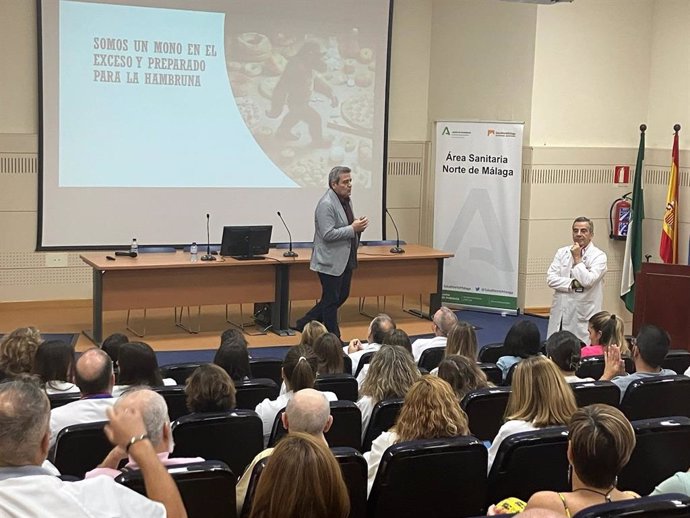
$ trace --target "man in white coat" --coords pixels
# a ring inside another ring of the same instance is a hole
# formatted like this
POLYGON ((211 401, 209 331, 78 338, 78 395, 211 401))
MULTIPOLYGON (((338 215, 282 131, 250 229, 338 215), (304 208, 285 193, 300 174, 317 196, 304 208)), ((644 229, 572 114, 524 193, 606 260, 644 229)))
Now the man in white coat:
POLYGON ((547 272, 547 282, 549 287, 555 289, 549 319, 547 337, 561 329, 571 331, 583 342, 588 343, 588 321, 590 317, 601 310, 603 299, 603 278, 607 271, 607 255, 592 243, 594 233, 593 222, 585 217, 579 217, 574 220, 572 228, 573 245, 559 248, 547 272))

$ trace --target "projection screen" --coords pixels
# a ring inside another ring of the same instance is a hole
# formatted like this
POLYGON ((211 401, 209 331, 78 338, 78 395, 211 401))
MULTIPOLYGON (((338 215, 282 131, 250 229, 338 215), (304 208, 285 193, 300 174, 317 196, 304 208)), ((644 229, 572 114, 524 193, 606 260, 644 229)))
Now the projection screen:
POLYGON ((289 239, 275 212, 281 211, 296 241, 312 241, 314 206, 327 187, 327 174, 334 165, 349 165, 353 171, 353 202, 356 214, 369 216, 371 223, 362 239, 381 239, 383 224, 382 212, 385 181, 386 108, 391 0, 39 0, 41 100, 39 224, 37 248, 41 250, 103 248, 127 245, 134 237, 142 244, 186 244, 206 241, 206 214, 210 214, 212 242, 219 242, 224 225, 272 224, 274 243, 289 239))

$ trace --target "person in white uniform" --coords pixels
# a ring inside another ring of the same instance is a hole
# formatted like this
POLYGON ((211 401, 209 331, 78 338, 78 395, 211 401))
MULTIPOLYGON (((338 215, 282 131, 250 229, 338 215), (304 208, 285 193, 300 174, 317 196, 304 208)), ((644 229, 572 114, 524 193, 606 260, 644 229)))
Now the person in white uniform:
POLYGON ((124 518, 186 518, 186 512, 176 484, 158 458, 148 437, 141 413, 134 409, 127 412, 107 409, 109 423, 104 429, 109 440, 126 451, 141 469, 148 497, 143 496, 116 482, 111 477, 97 477, 87 480, 72 482, 63 481, 41 467, 47 456, 50 432, 49 419, 50 404, 47 395, 35 381, 25 378, 0 384, 0 516, 8 518, 36 518, 49 516, 56 518, 83 518, 99 516, 116 516, 124 518))
POLYGON ((574 220, 572 227, 573 245, 559 248, 547 272, 547 282, 549 287, 555 290, 552 303, 547 333, 547 337, 560 330, 572 331, 582 342, 587 343, 588 337, 588 321, 590 317, 601 310, 603 299, 603 280, 607 270, 607 255, 592 243, 594 232, 593 222, 585 217, 579 217, 574 220))

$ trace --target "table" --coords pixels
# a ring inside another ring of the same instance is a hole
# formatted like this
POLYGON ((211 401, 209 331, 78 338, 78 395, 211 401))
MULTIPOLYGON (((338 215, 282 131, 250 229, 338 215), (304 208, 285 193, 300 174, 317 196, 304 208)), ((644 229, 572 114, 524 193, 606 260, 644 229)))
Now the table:
MULTIPOLYGON (((116 310, 232 304, 252 302, 272 302, 271 320, 274 332, 285 335, 289 333, 288 310, 290 300, 318 299, 322 293, 317 274, 309 270, 311 248, 296 249, 298 258, 283 257, 283 249, 271 249, 264 260, 240 260, 219 257, 213 262, 191 262, 189 253, 141 253, 135 258, 117 256, 115 261, 106 259, 106 252, 84 254, 79 257, 93 269, 93 301, 92 332, 84 332, 94 343, 101 344, 103 337, 103 311, 116 310)), ((406 254, 391 254, 388 246, 361 246, 358 251, 359 268, 354 273, 351 292, 352 297, 395 295, 417 293, 428 296, 431 314, 440 307, 443 275, 443 260, 451 254, 420 245, 406 245, 406 254)))

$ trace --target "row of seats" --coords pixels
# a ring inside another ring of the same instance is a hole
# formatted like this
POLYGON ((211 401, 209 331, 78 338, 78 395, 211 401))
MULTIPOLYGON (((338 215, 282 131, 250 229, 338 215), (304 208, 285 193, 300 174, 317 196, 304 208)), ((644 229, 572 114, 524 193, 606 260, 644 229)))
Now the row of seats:
MULTIPOLYGON (((351 448, 332 448, 340 464, 351 498, 351 518, 402 516, 477 516, 484 513, 488 505, 510 496, 526 500, 537 490, 568 491, 567 468, 567 432, 564 426, 511 435, 502 443, 490 474, 486 473, 487 449, 476 437, 412 441, 397 444, 389 448, 383 456, 370 496, 366 499, 367 465, 360 452, 351 448)), ((619 476, 618 486, 645 495, 650 493, 655 484, 690 465, 690 419, 682 417, 633 421, 637 444, 630 461, 619 476)), ((196 479, 197 488, 189 493, 180 485, 190 518, 199 517, 234 516, 234 476, 232 470, 214 462, 188 467, 169 468, 174 478, 196 479), (222 482, 207 480, 221 477, 222 482)), ((254 470, 242 516, 248 516, 254 488, 264 466, 260 462, 254 470)), ((126 473, 117 480, 143 492, 143 485, 137 473, 126 473)))
MULTIPOLYGON (((635 420, 676 415, 690 417, 690 378, 680 375, 641 379, 633 382, 628 388, 622 401, 620 401, 620 389, 610 381, 581 382, 568 384, 573 389, 577 405, 581 407, 596 403, 602 403, 617 407, 631 420, 635 420)), ((461 404, 468 416, 470 429, 475 436, 482 440, 492 441, 503 422, 511 386, 480 389, 467 394, 461 404)))

